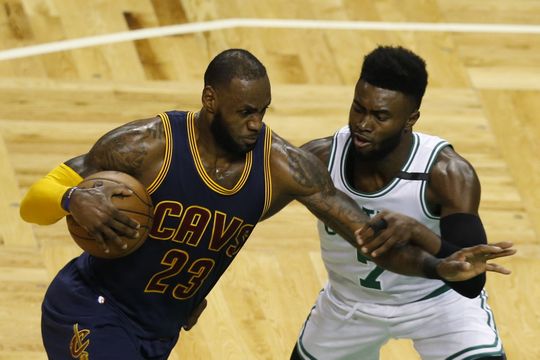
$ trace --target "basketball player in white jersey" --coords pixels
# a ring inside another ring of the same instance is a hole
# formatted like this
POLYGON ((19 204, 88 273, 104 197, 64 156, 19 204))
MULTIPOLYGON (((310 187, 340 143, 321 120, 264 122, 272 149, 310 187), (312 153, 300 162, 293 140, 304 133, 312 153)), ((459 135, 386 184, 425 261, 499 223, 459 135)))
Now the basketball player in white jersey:
MULTIPOLYGON (((402 220, 382 211, 386 209, 404 214, 415 219, 437 235, 436 241, 422 246, 437 257, 445 257, 461 248, 486 243, 486 235, 478 213, 480 197, 480 182, 471 164, 458 154, 445 139, 412 131, 420 115, 419 108, 428 81, 424 60, 410 51, 400 47, 379 47, 365 57, 360 77, 357 83, 349 117, 349 125, 339 130, 334 136, 312 141, 302 146, 326 163, 336 187, 349 195, 371 216, 389 222, 402 220)), ((320 294, 301 331, 291 359, 346 359, 369 360, 378 359, 381 346, 391 338, 412 339, 415 348, 423 360, 506 359, 484 289, 485 274, 459 284, 461 296, 440 280, 403 276, 380 268, 370 260, 391 243, 395 234, 387 233, 388 244, 365 244, 363 252, 357 251, 323 223, 318 223, 323 258, 330 280, 320 294)))

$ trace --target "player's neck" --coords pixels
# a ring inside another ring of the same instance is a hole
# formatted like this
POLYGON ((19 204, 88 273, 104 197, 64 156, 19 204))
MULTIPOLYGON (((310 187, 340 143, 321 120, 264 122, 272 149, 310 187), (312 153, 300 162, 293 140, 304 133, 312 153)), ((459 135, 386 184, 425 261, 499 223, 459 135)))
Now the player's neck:
POLYGON ((195 123, 194 129, 195 133, 195 140, 199 155, 206 172, 212 179, 221 185, 229 188, 234 186, 238 180, 245 166, 245 154, 236 154, 223 148, 215 138, 210 127, 210 122, 208 118, 204 116, 204 112, 201 112, 195 123))

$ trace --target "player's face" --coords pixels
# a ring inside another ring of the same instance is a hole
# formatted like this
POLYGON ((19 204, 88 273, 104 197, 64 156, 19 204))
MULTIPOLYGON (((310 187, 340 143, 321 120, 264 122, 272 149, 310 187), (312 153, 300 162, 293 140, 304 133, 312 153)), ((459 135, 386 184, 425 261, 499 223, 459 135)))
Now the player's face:
POLYGON ((253 80, 242 80, 237 78, 233 79, 227 88, 218 91, 219 102, 219 106, 214 116, 214 120, 212 124, 212 131, 216 139, 221 146, 228 151, 235 153, 245 153, 250 151, 254 148, 259 136, 263 123, 263 118, 271 100, 271 92, 269 80, 267 76, 253 80))
POLYGON ((385 157, 398 147, 403 138, 406 129, 410 129, 416 120, 419 114, 412 99, 400 92, 376 87, 364 81, 360 80, 356 85, 354 97, 349 116, 349 125, 356 154, 360 159, 373 160, 378 160, 385 157))

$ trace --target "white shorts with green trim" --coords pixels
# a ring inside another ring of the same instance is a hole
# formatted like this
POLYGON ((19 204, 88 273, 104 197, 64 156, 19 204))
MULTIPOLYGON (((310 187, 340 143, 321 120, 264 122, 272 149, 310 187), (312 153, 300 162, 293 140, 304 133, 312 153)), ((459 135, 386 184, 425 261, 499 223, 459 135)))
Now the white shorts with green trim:
POLYGON ((327 285, 318 298, 300 333, 297 343, 297 348, 302 358, 313 360, 343 360, 347 359, 372 360, 379 359, 380 348, 390 339, 411 339, 416 350, 423 360, 469 360, 492 356, 499 356, 505 353, 496 328, 493 314, 487 303, 487 295, 484 289, 478 298, 468 299, 452 291, 448 291, 436 297, 403 305, 378 305, 366 303, 357 303, 352 306, 340 301, 333 293, 331 287, 327 285))

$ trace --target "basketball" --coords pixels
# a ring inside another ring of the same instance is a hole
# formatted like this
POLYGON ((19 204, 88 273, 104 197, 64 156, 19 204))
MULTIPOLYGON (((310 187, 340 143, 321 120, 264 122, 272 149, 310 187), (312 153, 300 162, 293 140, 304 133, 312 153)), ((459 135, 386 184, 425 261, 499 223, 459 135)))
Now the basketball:
POLYGON ((134 192, 129 196, 124 196, 120 195, 111 197, 112 203, 123 213, 140 224, 139 233, 139 237, 135 239, 120 236, 127 245, 127 249, 123 249, 113 244, 109 244, 109 253, 105 253, 97 241, 69 215, 66 218, 68 230, 75 242, 84 250, 94 256, 104 258, 112 259, 125 256, 133 252, 143 244, 152 225, 153 215, 153 207, 151 199, 143 185, 135 178, 125 173, 116 171, 103 171, 91 175, 83 180, 77 187, 82 188, 92 188, 99 182, 104 184, 111 183, 119 185, 124 185, 134 192))

